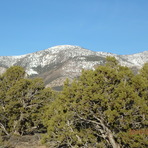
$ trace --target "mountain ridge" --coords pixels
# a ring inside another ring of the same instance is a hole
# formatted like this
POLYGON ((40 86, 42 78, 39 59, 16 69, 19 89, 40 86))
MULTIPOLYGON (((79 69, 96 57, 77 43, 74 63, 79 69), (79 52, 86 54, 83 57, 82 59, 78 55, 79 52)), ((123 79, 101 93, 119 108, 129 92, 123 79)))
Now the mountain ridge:
POLYGON ((30 77, 42 77, 44 80, 46 85, 51 87, 56 86, 61 86, 63 82, 66 78, 68 78, 72 79, 79 76, 83 68, 84 69, 94 69, 95 65, 100 65, 104 63, 107 56, 113 56, 118 60, 121 65, 130 67, 134 67, 138 69, 141 68, 144 63, 148 62, 148 51, 145 51, 140 53, 136 53, 132 55, 119 55, 106 52, 96 52, 79 46, 67 45, 60 45, 49 48, 32 53, 27 54, 18 56, 0 56, 0 70, 3 71, 9 67, 14 65, 18 65, 24 67, 27 73, 30 77))

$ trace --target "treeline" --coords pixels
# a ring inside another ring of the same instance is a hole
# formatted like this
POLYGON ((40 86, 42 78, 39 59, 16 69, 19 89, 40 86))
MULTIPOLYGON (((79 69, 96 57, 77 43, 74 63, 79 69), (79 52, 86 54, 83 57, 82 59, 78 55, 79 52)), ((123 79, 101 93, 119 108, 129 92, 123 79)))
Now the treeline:
POLYGON ((14 135, 18 135, 22 136, 25 135, 42 134, 42 142, 49 147, 78 148, 76 147, 89 148, 144 148, 148 147, 148 90, 148 62, 139 70, 138 74, 134 74, 128 67, 120 66, 115 58, 111 57, 107 57, 105 65, 99 66, 94 70, 83 70, 81 76, 77 79, 70 83, 67 79, 61 92, 56 92, 49 88, 45 88, 43 80, 39 78, 32 79, 28 79, 25 74, 25 70, 21 67, 17 66, 10 67, 5 73, 0 76, 0 145, 4 145, 5 141, 5 137, 10 137, 14 135))

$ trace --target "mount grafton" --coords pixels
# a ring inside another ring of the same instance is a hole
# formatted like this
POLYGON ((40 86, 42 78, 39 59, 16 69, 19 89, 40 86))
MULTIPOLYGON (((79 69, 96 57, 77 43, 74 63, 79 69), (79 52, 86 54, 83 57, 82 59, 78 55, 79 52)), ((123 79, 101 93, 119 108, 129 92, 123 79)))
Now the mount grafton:
POLYGON ((78 46, 66 45, 60 45, 62 46, 57 46, 49 48, 48 49, 29 54, 18 56, 0 56, 0 73, 2 73, 9 67, 14 65, 18 65, 24 67, 27 73, 30 77, 41 77, 44 79, 46 86, 55 87, 55 88, 61 86, 62 86, 63 82, 66 78, 72 79, 79 76, 81 73, 82 69, 93 69, 96 65, 100 65, 104 63, 105 61, 106 56, 114 56, 119 62, 122 65, 138 69, 142 67, 144 63, 148 62, 148 51, 144 51, 144 52, 131 55, 119 55, 103 52, 95 52, 78 46))

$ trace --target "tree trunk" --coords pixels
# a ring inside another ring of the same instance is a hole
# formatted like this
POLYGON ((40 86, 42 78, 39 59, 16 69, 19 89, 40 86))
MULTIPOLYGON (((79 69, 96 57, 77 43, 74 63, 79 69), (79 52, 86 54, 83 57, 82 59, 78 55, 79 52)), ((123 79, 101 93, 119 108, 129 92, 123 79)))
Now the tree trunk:
POLYGON ((79 115, 78 116, 80 119, 93 124, 95 125, 99 125, 98 126, 103 128, 99 129, 98 130, 102 133, 104 133, 103 137, 108 143, 109 141, 110 146, 111 144, 113 148, 120 148, 120 146, 115 140, 112 132, 111 131, 104 123, 101 119, 96 117, 95 115, 94 118, 97 119, 97 121, 93 120, 86 119, 82 117, 79 115))
POLYGON ((98 129, 101 133, 105 133, 103 134, 103 138, 108 142, 109 142, 110 146, 111 144, 113 148, 120 148, 120 146, 115 140, 113 134, 109 128, 105 125, 102 119, 97 117, 94 115, 92 116, 98 121, 86 119, 82 117, 79 115, 77 115, 80 119, 93 124, 95 125, 99 125, 97 126, 102 128, 98 129))
POLYGON ((96 119, 98 119, 96 120, 100 123, 96 123, 102 126, 102 129, 100 130, 103 130, 106 136, 106 137, 111 145, 112 145, 113 148, 120 148, 120 146, 115 140, 113 134, 109 128, 104 124, 103 119, 99 118, 98 118, 94 115, 92 116, 96 119))
POLYGON ((10 135, 9 134, 6 129, 2 123, 0 123, 0 126, 6 135, 10 135))
POLYGON ((109 132, 108 136, 107 136, 109 141, 113 148, 120 148, 119 144, 115 141, 113 136, 111 132, 109 132))

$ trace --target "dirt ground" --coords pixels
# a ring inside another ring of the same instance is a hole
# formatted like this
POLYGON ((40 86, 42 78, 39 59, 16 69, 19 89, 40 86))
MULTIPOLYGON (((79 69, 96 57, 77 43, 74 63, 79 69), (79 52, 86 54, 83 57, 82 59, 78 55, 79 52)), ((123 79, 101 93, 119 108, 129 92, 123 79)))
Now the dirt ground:
POLYGON ((41 143, 40 141, 41 139, 40 135, 31 135, 29 136, 15 136, 11 137, 7 143, 9 146, 7 147, 14 148, 48 148, 42 144, 41 143))

